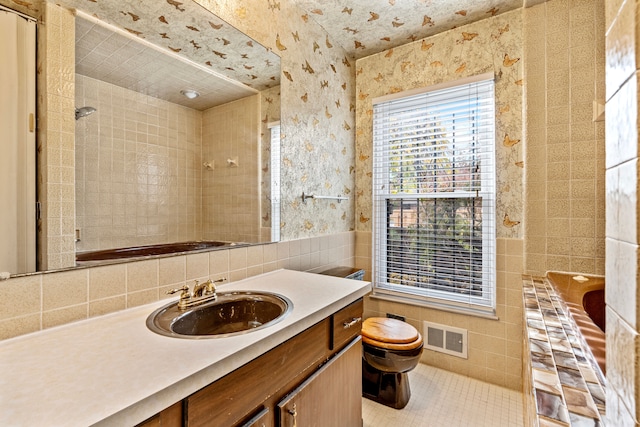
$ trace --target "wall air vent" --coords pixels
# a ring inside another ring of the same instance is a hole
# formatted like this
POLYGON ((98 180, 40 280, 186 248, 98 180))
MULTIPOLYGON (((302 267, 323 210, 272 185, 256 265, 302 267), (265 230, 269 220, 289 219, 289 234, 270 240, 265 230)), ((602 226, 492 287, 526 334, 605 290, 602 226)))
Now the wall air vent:
POLYGON ((467 330, 425 321, 424 321, 423 329, 425 334, 424 343, 424 348, 435 351, 467 359, 467 330))

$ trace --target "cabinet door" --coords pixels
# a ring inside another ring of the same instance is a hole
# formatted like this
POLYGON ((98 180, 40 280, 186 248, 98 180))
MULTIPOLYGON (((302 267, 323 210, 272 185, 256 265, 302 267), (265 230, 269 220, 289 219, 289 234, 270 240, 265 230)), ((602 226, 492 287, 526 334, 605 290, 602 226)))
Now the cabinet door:
POLYGON ((289 340, 188 397, 185 404, 187 427, 224 427, 235 426, 262 405, 273 407, 275 401, 293 387, 290 383, 300 377, 294 384, 298 384, 312 372, 324 360, 328 357, 330 322, 327 318, 289 340), (266 403, 274 394, 279 394, 267 405, 266 403))
POLYGON ((259 412, 248 420, 240 425, 240 427, 274 427, 273 417, 268 408, 264 408, 259 412))
POLYGON ((358 427, 362 426, 361 367, 362 350, 360 337, 356 337, 350 344, 281 401, 277 406, 277 411, 279 415, 279 426, 284 427, 324 427, 329 426, 358 427))

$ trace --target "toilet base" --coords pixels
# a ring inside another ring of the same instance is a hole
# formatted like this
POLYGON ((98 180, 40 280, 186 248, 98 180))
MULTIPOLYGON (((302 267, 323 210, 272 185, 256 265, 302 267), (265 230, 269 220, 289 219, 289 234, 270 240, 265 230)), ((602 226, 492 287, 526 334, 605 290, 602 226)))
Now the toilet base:
POLYGON ((407 373, 391 373, 383 372, 373 367, 363 358, 362 361, 362 386, 363 396, 369 399, 390 407, 397 409, 401 409, 405 407, 409 401, 411 394, 409 383, 409 379, 407 373))

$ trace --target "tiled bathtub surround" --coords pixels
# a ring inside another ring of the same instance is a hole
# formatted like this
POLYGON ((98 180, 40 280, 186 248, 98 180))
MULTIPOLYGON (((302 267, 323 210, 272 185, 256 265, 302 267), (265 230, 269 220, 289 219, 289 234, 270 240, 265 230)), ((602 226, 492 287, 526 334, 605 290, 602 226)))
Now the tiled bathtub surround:
POLYGON ((320 271, 328 267, 338 265, 353 266, 355 238, 353 231, 331 235, 284 242, 147 260, 120 264, 19 277, 0 282, 0 340, 74 321, 121 310, 166 298, 165 291, 187 284, 192 285, 194 280, 225 277, 231 282, 281 268, 304 271, 320 271))
POLYGON ((605 425, 605 382, 590 352, 585 346, 576 326, 563 301, 546 278, 528 276, 524 275, 522 280, 523 286, 525 333, 523 365, 525 412, 526 426, 584 426, 605 425))

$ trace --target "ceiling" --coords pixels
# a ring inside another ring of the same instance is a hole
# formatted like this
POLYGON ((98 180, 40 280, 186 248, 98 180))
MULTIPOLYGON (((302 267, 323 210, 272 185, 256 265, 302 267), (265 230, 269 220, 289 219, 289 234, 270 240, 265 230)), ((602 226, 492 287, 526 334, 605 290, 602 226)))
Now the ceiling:
POLYGON ((82 14, 78 14, 75 21, 76 51, 76 73, 156 98, 199 110, 203 110, 257 93, 256 90, 215 73, 184 59, 180 56, 151 44, 140 38, 82 14), (181 90, 194 90, 200 95, 194 99, 189 99, 181 94, 181 90))
POLYGON ((56 0, 56 3, 71 10, 76 10, 76 67, 78 73, 151 96, 196 109, 203 110, 280 84, 280 57, 214 15, 194 1, 76 0, 56 0), (200 98, 188 99, 179 94, 182 89, 191 89, 200 93, 200 98))
MULTIPOLYGON (((273 56, 265 61, 251 49, 264 49, 256 43, 244 40, 233 33, 234 29, 192 2, 184 2, 174 9, 175 3, 166 1, 152 7, 145 2, 126 3, 129 9, 110 8, 111 0, 94 0, 87 4, 85 0, 62 0, 63 4, 72 7, 82 6, 90 13, 128 30, 123 31, 87 15, 79 14, 76 23, 76 69, 78 73, 155 97, 201 110, 230 101, 278 83, 276 62, 280 59, 271 52, 261 52, 273 56), (222 60, 217 76, 228 75, 244 84, 228 85, 224 78, 207 77, 207 69, 219 65, 222 60), (193 69, 172 52, 186 53, 190 51, 194 63, 208 66, 193 69), (179 94, 181 89, 194 89, 202 95, 190 101, 179 94), (160 16, 159 20, 137 19, 141 17, 160 16), (215 52, 217 61, 207 57, 211 52, 215 52), (165 49, 154 48, 149 41, 165 49), (195 40, 193 34, 199 34, 200 38, 195 40)), ((349 0, 291 0, 302 10, 303 18, 314 20, 332 36, 332 41, 340 45, 354 58, 361 58, 445 31, 522 7, 532 6, 545 0, 349 0)))
POLYGON ((332 40, 340 45, 353 57, 361 58, 445 31, 522 7, 529 7, 545 0, 351 0, 347 2, 343 0, 293 0, 305 13, 307 17, 317 22, 332 36, 332 40))

